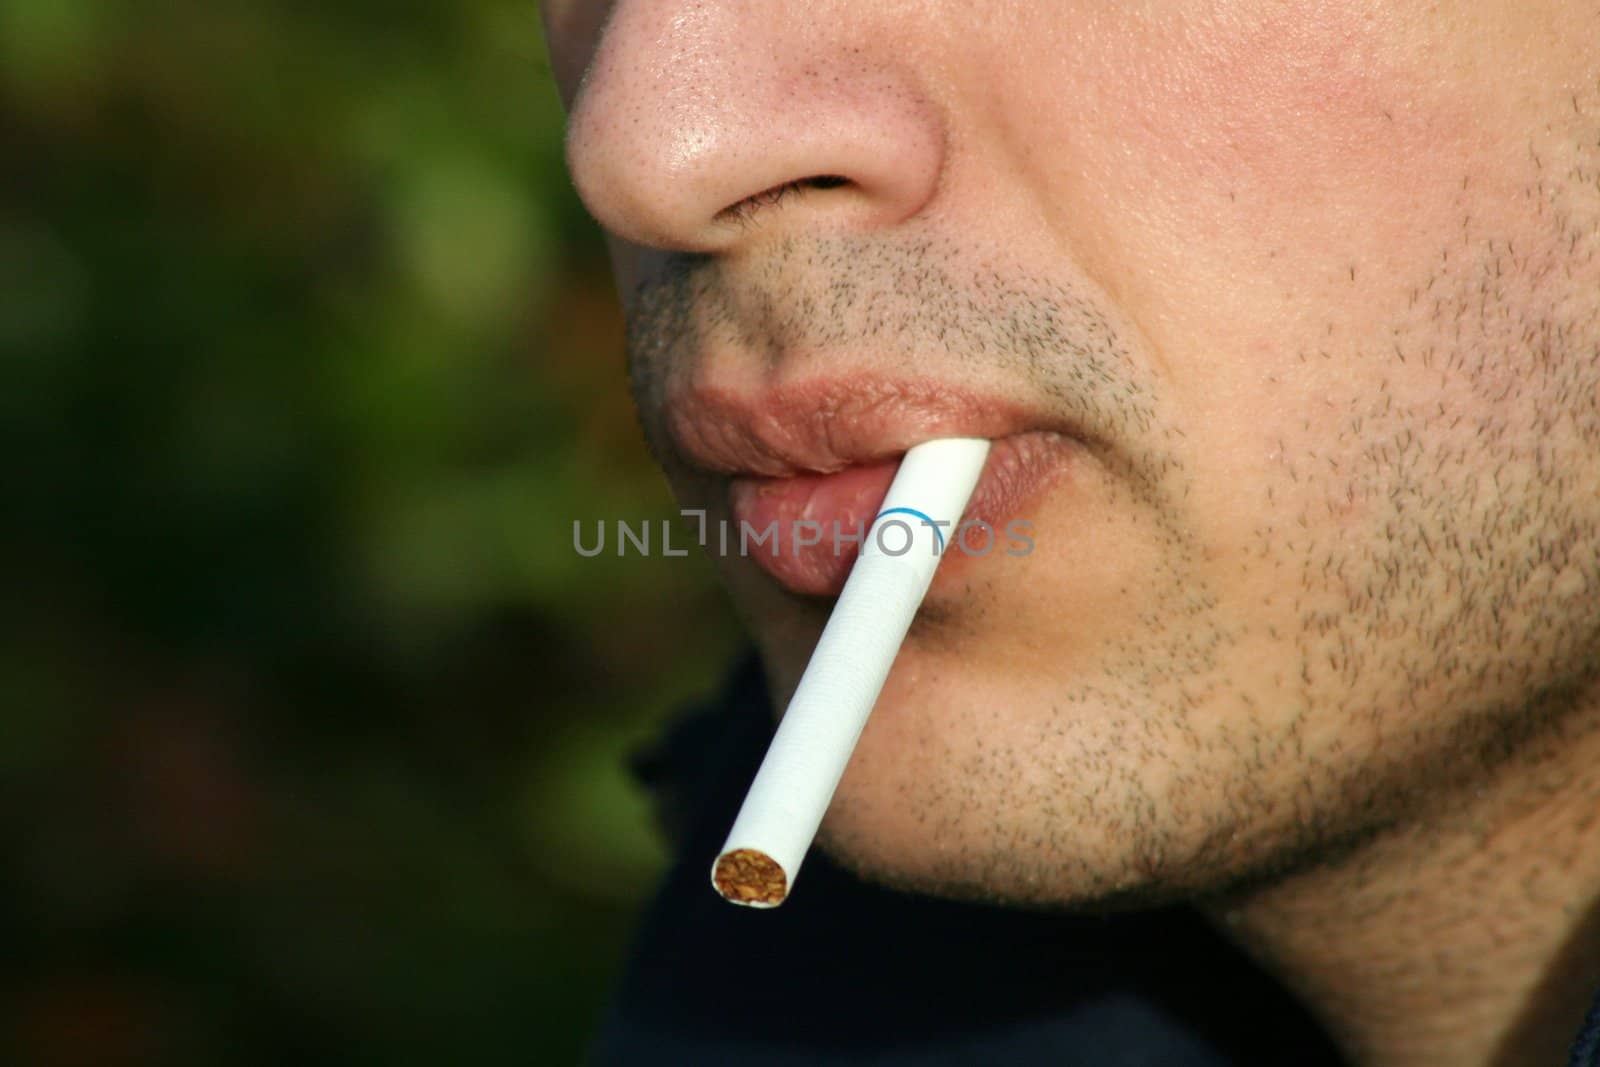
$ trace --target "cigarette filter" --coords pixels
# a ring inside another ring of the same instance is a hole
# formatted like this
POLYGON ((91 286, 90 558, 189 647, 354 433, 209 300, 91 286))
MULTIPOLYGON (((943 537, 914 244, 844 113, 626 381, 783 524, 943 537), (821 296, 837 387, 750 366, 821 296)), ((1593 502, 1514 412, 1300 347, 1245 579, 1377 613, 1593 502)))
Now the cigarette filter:
POLYGON ((983 469, 991 443, 984 439, 956 438, 928 441, 909 450, 894 479, 724 845, 711 870, 712 885, 728 901, 758 908, 774 907, 786 899, 893 662, 983 469))

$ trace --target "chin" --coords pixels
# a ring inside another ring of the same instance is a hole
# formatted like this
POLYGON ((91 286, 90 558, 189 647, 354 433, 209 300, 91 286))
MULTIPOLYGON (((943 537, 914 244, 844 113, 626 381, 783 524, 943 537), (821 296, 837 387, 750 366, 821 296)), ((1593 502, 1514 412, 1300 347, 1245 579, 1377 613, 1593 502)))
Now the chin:
POLYGON ((1338 819, 1308 819, 1292 800, 1304 779, 1290 760, 1273 767, 1249 766, 1235 745, 1220 742, 1198 726, 1209 718, 1240 719, 1232 707, 1193 707, 1185 717, 1152 697, 1104 683, 1043 677, 1028 683, 1016 669, 976 674, 970 663, 915 648, 898 663, 865 729, 819 830, 818 846, 840 865, 871 882, 919 894, 1024 907, 1101 912, 1209 898, 1291 872, 1330 853, 1338 819))
POLYGON ((1164 865, 1168 858, 1181 866, 1170 830, 1154 818, 1144 822, 1142 836, 1126 833, 1127 813, 1150 803, 1144 788, 1118 790, 1135 774, 1150 786, 1163 776, 1136 766, 1137 750, 1102 759, 1108 733, 1120 732, 1108 710, 1065 718, 1056 706, 1014 682, 963 674, 936 655, 904 655, 866 726, 819 831, 818 845, 842 866, 871 882, 940 897, 1049 908, 1105 908, 1124 900, 1172 897, 1188 878, 1164 865))

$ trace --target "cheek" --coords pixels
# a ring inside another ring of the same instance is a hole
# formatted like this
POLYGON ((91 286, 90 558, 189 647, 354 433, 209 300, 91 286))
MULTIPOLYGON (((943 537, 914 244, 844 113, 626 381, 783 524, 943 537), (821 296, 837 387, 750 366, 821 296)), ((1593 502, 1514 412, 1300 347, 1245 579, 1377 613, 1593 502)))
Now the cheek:
POLYGON ((564 104, 570 108, 584 70, 598 45, 601 30, 614 0, 543 0, 540 8, 547 48, 551 56, 552 70, 564 104))
POLYGON ((1080 239, 1096 269, 1125 304, 1148 322, 1156 347, 1178 354, 1194 350, 1196 339, 1248 344, 1255 338, 1231 333, 1238 322, 1266 325, 1283 342, 1285 325, 1351 290, 1333 288, 1414 269, 1405 256, 1437 253, 1439 235, 1458 223, 1460 182, 1474 159, 1486 157, 1489 140, 1476 126, 1458 75, 1423 45, 1420 31, 1395 12, 1401 6, 1289 3, 1241 13, 1234 4, 1195 8, 1142 32, 1102 33, 1088 61, 1104 89, 1081 117, 1086 158, 1080 239))
POLYGON ((1253 201, 1239 209, 1239 217, 1256 218, 1262 209, 1301 211, 1327 200, 1341 201, 1367 187, 1390 196, 1460 149, 1471 128, 1467 115, 1453 110, 1437 87, 1450 79, 1398 14, 1339 4, 1289 3, 1243 15, 1232 7, 1203 10, 1157 32, 1128 39, 1132 54, 1115 58, 1133 77, 1106 77, 1105 118, 1121 130, 1131 158, 1146 161, 1143 177, 1176 205, 1197 191, 1236 203, 1243 197, 1253 201))
POLYGON ((1201 11, 1180 24, 1164 27, 1158 39, 1137 39, 1151 50, 1130 60, 1136 75, 1113 85, 1107 99, 1141 157, 1151 161, 1150 174, 1176 173, 1184 183, 1201 182, 1209 189, 1256 192, 1270 201, 1289 193, 1293 199, 1386 176, 1434 139, 1412 110, 1420 95, 1419 73, 1402 62, 1399 20, 1334 4, 1287 4, 1245 15, 1232 9, 1201 11))
POLYGON ((1364 522, 1368 504, 1331 487, 1349 480, 1365 446, 1351 436, 1379 431, 1385 404, 1412 409, 1440 396, 1442 369, 1408 365, 1392 357, 1398 326, 1409 322, 1406 346, 1422 351, 1429 326, 1413 292, 1439 277, 1440 290, 1460 284, 1458 259, 1439 260, 1448 248, 1460 255, 1464 217, 1476 231, 1516 233, 1518 219, 1487 217, 1484 204, 1507 204, 1505 146, 1511 139, 1479 105, 1465 65, 1399 4, 1294 3, 1196 6, 1141 33, 1103 32, 1090 59, 1104 88, 1084 117, 1083 145, 1095 147, 1082 195, 1079 244, 1143 332, 1170 394, 1181 399, 1199 484, 1270 486, 1292 470, 1301 482, 1274 486, 1272 500, 1220 500, 1218 513, 1258 525, 1276 512, 1295 522, 1310 508, 1322 523, 1343 529, 1364 522))

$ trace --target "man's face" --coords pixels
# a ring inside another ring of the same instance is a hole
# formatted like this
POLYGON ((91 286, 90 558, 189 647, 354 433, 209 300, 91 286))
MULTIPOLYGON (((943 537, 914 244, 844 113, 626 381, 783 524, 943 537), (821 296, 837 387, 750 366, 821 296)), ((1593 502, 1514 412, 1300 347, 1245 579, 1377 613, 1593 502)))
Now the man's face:
MULTIPOLYGON (((977 508, 990 522, 1031 521, 1032 552, 947 558, 862 737, 821 832, 829 852, 878 879, 944 893, 1064 903, 1215 890, 1352 841, 1483 775, 1524 736, 1556 725, 1600 655, 1600 19, 1591 6, 1550 0, 1361 3, 1156 0, 1146 3, 667 0, 549 0, 543 14, 570 117, 569 158, 577 188, 609 234, 630 326, 630 358, 645 429, 684 505, 723 519, 869 516, 887 468, 873 465, 928 437, 975 434, 1002 439, 977 508)), ((781 709, 804 667, 838 577, 822 556, 772 564, 731 552, 719 565, 760 646, 781 709)))

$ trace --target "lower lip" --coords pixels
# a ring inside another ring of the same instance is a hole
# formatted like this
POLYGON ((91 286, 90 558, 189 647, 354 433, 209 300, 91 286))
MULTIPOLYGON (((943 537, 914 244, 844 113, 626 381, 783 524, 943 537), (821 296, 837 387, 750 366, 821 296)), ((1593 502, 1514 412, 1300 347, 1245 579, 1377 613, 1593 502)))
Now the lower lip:
MULTIPOLYGON (((775 528, 777 537, 760 542, 740 540, 746 554, 786 588, 800 594, 835 596, 841 591, 860 547, 848 538, 871 526, 901 461, 897 458, 884 462, 853 466, 835 473, 773 478, 738 477, 730 483, 731 516, 753 537, 775 528), (798 543, 816 537, 815 544, 798 543)), ((986 522, 994 531, 989 536, 975 529, 961 545, 952 545, 940 573, 950 570, 955 556, 977 561, 1002 555, 1007 542, 1006 525, 1018 511, 1061 478, 1078 446, 1072 438, 1039 431, 994 440, 984 471, 963 516, 963 522, 986 522)))

